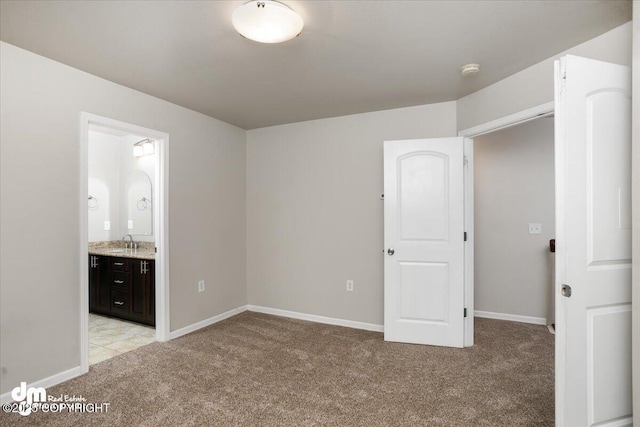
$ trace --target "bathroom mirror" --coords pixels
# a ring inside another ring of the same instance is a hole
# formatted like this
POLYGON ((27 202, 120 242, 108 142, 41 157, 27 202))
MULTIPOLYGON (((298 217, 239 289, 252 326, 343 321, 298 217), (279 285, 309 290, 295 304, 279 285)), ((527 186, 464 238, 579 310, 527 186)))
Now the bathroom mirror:
POLYGON ((139 235, 153 235, 153 216, 152 187, 150 178, 146 173, 140 170, 134 170, 128 176, 125 184, 126 206, 125 230, 126 234, 139 235))

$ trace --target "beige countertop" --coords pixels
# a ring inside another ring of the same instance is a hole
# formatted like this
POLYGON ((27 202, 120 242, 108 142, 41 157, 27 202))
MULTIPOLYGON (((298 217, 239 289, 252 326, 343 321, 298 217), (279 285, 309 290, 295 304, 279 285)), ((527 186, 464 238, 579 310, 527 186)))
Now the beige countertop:
POLYGON ((92 255, 97 255, 129 258, 153 260, 155 259, 155 242, 137 242, 137 249, 129 249, 125 248, 125 242, 121 241, 102 241, 100 242, 89 242, 88 253, 92 255))

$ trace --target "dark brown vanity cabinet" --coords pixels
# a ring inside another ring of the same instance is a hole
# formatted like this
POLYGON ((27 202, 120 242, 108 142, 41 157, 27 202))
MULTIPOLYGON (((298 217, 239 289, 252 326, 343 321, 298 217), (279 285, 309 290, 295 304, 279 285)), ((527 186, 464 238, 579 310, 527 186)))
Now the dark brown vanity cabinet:
POLYGON ((90 311, 134 321, 155 326, 155 260, 105 256, 89 255, 89 285, 90 311))

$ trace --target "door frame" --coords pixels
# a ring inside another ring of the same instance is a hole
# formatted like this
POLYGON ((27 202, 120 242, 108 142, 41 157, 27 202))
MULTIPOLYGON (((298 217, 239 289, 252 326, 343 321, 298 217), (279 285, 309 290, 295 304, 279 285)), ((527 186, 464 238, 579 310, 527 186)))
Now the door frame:
POLYGON ((474 248, 474 180, 473 157, 473 138, 482 135, 525 123, 532 120, 553 115, 555 111, 555 105, 553 101, 527 109, 459 131, 457 135, 465 138, 464 148, 465 166, 464 170, 465 174, 464 180, 465 188, 464 192, 465 202, 465 228, 467 232, 467 241, 464 248, 465 268, 464 284, 465 292, 465 306, 469 313, 464 324, 464 346, 469 347, 474 345, 474 248))
POLYGON ((90 125, 97 125, 151 138, 156 141, 155 187, 153 191, 153 197, 157 202, 154 208, 154 216, 153 231, 157 248, 156 259, 155 291, 156 311, 156 340, 162 342, 169 341, 170 325, 169 259, 169 235, 168 231, 169 195, 168 167, 169 163, 169 134, 86 112, 80 112, 80 181, 78 198, 80 209, 79 234, 80 283, 80 360, 82 373, 87 373, 89 369, 89 352, 88 319, 89 308, 88 293, 88 267, 87 263, 88 243, 88 207, 87 203, 88 185, 88 134, 90 125))

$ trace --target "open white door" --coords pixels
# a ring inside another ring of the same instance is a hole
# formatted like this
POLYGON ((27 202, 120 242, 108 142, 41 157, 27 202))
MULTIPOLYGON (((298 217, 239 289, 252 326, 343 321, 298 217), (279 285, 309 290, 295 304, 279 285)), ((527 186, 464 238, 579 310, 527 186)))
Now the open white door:
POLYGON ((556 219, 557 223, 556 256, 556 424, 560 426, 632 426, 631 369, 631 72, 627 67, 567 55, 556 63, 556 219))
POLYGON ((464 319, 464 227, 463 138, 417 139, 416 140, 384 141, 384 233, 385 247, 384 338, 389 341, 457 347, 463 347, 464 319))

